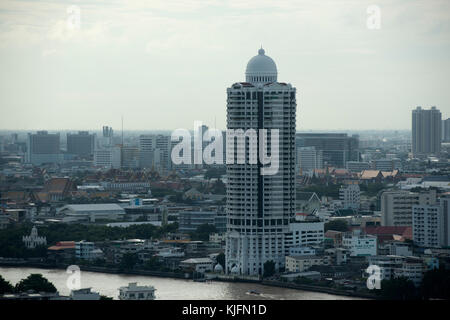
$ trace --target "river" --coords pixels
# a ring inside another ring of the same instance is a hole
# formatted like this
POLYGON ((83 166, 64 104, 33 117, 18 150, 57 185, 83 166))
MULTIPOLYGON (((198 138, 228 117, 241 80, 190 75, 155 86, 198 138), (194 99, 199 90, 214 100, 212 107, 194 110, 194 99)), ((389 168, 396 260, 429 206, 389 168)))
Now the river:
MULTIPOLYGON (((262 300, 266 299, 281 300, 354 300, 358 298, 284 288, 274 287, 251 283, 221 282, 195 282, 191 280, 178 279, 131 275, 99 273, 95 272, 81 271, 81 288, 90 287, 101 294, 118 299, 118 288, 127 285, 131 282, 136 282, 140 285, 152 285, 157 289, 156 294, 156 299, 165 300, 181 300, 185 299, 198 300, 232 300, 255 299, 262 300), (248 290, 254 290, 260 292, 260 295, 248 294, 248 290)), ((21 268, 9 267, 0 267, 0 275, 9 282, 14 285, 22 279, 33 273, 39 273, 53 283, 61 295, 69 295, 70 291, 66 284, 69 275, 64 270, 56 269, 47 269, 20 267, 21 268)))

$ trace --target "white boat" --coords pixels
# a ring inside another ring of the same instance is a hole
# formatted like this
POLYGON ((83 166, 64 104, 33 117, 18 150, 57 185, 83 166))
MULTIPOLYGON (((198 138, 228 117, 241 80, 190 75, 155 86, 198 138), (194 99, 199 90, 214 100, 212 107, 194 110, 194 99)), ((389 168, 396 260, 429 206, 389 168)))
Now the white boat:
POLYGON ((152 286, 138 286, 136 282, 132 283, 128 283, 130 284, 128 286, 120 287, 119 290, 119 299, 122 300, 154 300, 155 298, 155 293, 156 289, 152 286))

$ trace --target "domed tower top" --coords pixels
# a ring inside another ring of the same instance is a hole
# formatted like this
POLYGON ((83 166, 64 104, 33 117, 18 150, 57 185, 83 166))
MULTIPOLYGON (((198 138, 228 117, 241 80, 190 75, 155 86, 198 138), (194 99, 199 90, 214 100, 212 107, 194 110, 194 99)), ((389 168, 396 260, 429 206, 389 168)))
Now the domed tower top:
POLYGON ((258 55, 257 55, 250 59, 247 65, 246 72, 246 82, 253 83, 268 83, 277 81, 277 68, 275 63, 271 57, 265 55, 265 50, 261 47, 258 51, 258 55))

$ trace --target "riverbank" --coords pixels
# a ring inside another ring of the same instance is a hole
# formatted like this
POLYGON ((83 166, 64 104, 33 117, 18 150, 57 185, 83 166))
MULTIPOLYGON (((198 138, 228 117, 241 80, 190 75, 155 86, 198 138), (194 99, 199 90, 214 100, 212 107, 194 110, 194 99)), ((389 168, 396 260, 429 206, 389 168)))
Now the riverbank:
MULTIPOLYGON (((339 296, 369 299, 376 299, 377 297, 369 294, 319 286, 297 284, 290 282, 283 282, 271 280, 258 280, 242 279, 235 277, 231 278, 231 277, 226 278, 212 277, 209 281, 237 283, 252 283, 270 287, 274 287, 313 292, 328 294, 339 296)), ((178 279, 192 279, 192 274, 186 273, 178 273, 143 270, 120 270, 117 268, 111 268, 95 266, 79 265, 81 271, 87 271, 108 274, 125 275, 148 276, 163 278, 178 279)), ((66 270, 69 265, 67 264, 52 264, 36 261, 29 261, 13 259, 0 259, 0 266, 5 267, 24 268, 53 269, 66 270)))

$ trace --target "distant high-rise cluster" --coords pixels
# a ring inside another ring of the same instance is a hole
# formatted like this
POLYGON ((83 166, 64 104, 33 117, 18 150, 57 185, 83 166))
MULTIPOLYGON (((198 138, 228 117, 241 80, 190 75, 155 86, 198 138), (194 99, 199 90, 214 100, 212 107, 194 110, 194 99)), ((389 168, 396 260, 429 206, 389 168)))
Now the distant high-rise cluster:
POLYGON ((80 131, 76 134, 72 134, 68 133, 67 136, 67 153, 72 154, 82 157, 89 157, 93 155, 95 146, 95 142, 96 134, 90 134, 86 131, 80 131))
POLYGON ((332 166, 340 168, 345 168, 348 161, 359 161, 359 138, 356 134, 350 137, 345 133, 297 133, 295 137, 297 148, 306 147, 314 147, 316 151, 321 153, 316 155, 321 158, 324 165, 332 166))
POLYGON ((445 142, 450 142, 450 118, 446 118, 448 119, 442 120, 442 141, 445 142))
POLYGON ((39 131, 35 134, 28 133, 27 146, 26 162, 31 163, 35 165, 39 165, 45 163, 58 163, 62 160, 62 156, 60 150, 60 133, 50 134, 46 131, 39 131))

